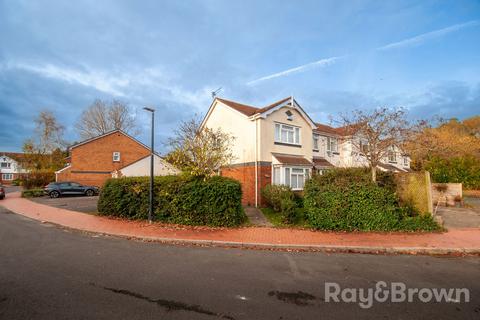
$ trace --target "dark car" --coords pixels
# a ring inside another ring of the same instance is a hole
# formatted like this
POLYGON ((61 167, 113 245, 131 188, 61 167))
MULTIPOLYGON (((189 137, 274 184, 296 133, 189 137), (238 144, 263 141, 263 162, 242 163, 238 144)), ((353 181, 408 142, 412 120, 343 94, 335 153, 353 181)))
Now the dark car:
POLYGON ((44 187, 44 192, 52 198, 57 198, 64 195, 80 195, 93 196, 99 194, 99 188, 95 186, 85 186, 75 182, 53 182, 44 187))
POLYGON ((3 200, 5 197, 5 190, 3 186, 1 184, 0 187, 0 200, 3 200))

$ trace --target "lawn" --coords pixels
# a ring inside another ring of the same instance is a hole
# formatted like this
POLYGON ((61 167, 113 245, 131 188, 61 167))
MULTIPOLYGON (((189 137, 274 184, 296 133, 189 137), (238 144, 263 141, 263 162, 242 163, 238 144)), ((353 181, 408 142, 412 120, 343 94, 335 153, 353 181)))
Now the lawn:
POLYGON ((276 227, 308 227, 308 225, 306 221, 305 220, 304 209, 302 208, 297 208, 296 210, 296 214, 297 218, 292 225, 284 222, 284 220, 283 216, 279 213, 274 211, 272 208, 267 207, 265 208, 260 208, 260 209, 267 219, 276 227))

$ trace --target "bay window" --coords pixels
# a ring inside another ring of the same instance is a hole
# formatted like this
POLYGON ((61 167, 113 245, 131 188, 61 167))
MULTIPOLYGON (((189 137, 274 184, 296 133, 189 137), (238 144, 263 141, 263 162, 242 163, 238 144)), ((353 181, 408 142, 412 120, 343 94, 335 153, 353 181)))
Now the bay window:
POLYGON ((275 142, 285 143, 290 144, 294 144, 299 145, 300 143, 300 128, 295 126, 287 125, 279 123, 275 123, 275 142))
POLYGON ((272 183, 278 185, 282 184, 289 186, 294 190, 302 190, 304 186, 305 182, 309 176, 309 169, 300 167, 274 167, 273 172, 272 183))

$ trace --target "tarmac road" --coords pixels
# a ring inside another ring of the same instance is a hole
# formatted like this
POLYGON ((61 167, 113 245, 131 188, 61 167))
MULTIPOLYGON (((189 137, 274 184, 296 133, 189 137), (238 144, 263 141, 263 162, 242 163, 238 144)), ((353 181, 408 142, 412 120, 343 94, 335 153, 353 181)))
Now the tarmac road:
POLYGON ((218 248, 177 246, 142 242, 82 233, 27 219, 0 207, 0 319, 361 319, 384 318, 407 319, 480 319, 480 257, 456 257, 396 256, 302 252, 264 251, 218 248), (408 288, 468 288, 470 293, 470 302, 424 303, 417 299, 410 303, 374 302, 371 308, 363 309, 357 303, 325 302, 325 282, 336 282, 343 288, 375 288, 376 281, 404 282, 408 288))

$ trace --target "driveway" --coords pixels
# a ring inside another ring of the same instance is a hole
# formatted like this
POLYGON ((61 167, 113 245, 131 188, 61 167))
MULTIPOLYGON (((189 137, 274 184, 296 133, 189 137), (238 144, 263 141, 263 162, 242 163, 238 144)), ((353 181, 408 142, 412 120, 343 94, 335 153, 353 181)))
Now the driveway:
POLYGON ((61 197, 54 199, 47 196, 43 196, 45 197, 32 198, 29 200, 43 204, 54 207, 87 213, 97 213, 97 204, 99 196, 88 197, 84 196, 67 196, 61 197))
POLYGON ((448 229, 453 228, 480 228, 480 211, 470 208, 443 207, 438 207, 437 215, 441 216, 444 222, 444 226, 448 229))

